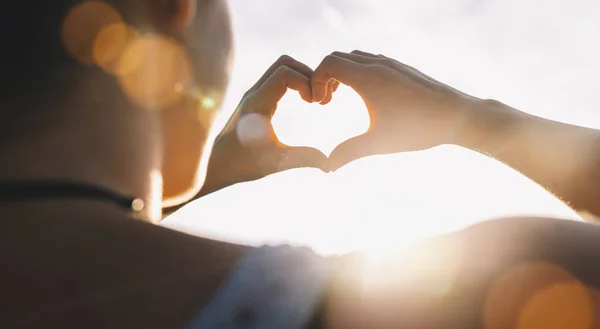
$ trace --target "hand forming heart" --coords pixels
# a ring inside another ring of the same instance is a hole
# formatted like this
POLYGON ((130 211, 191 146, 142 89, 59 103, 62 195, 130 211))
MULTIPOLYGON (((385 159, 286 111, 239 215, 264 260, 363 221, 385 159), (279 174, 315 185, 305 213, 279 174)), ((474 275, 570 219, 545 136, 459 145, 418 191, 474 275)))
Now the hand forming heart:
POLYGON ((286 55, 279 58, 244 96, 238 108, 216 142, 210 162, 205 190, 210 191, 239 182, 257 179, 284 170, 302 167, 319 168, 326 172, 337 169, 354 160, 371 155, 421 150, 447 143, 451 143, 460 131, 457 125, 470 115, 471 105, 476 99, 437 81, 413 68, 387 57, 354 50, 352 53, 335 52, 327 56, 314 71, 307 66, 286 55), (364 134, 350 139, 337 146, 328 158, 322 152, 310 147, 292 147, 279 142, 270 123, 279 101, 289 89, 297 90, 304 101, 328 104, 340 83, 347 85, 356 91, 365 102, 371 121, 368 131, 364 134))

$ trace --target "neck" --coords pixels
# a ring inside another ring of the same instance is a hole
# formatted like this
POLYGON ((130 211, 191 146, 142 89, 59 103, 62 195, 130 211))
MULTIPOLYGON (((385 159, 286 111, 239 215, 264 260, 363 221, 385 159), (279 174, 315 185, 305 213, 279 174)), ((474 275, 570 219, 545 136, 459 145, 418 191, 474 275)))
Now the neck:
POLYGON ((0 180, 25 180, 29 181, 46 179, 85 183, 108 189, 117 193, 134 196, 144 201, 145 209, 140 214, 142 219, 155 222, 161 219, 162 187, 162 178, 160 174, 160 155, 157 141, 160 137, 156 128, 158 123, 156 116, 140 111, 110 106, 106 103, 94 106, 95 102, 90 102, 74 111, 53 121, 60 124, 50 124, 29 134, 27 130, 10 144, 0 149, 0 157, 5 160, 0 163, 0 180))

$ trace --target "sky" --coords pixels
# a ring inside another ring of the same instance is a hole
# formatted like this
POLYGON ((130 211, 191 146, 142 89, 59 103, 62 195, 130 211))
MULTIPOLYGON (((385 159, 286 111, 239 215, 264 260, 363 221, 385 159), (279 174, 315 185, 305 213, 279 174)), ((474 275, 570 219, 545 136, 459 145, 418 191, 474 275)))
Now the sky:
MULTIPOLYGON (((596 81, 600 73, 600 2, 596 0, 572 0, 568 2, 551 0, 259 0, 230 0, 235 34, 236 53, 231 84, 224 106, 223 120, 236 106, 241 96, 281 54, 288 54, 314 68, 325 55, 337 50, 349 52, 355 49, 384 54, 410 65, 447 84, 480 98, 493 98, 526 112, 551 119, 600 129, 600 85, 596 81)), ((298 169, 270 176, 262 180, 235 185, 194 202, 163 221, 162 225, 201 236, 247 244, 284 243, 308 245, 325 254, 340 253, 358 249, 381 252, 427 236, 455 230, 482 220, 511 215, 534 215, 578 219, 570 209, 542 188, 505 165, 460 147, 442 146, 428 151, 373 157, 351 163, 332 175, 311 169, 298 169)), ((341 88, 327 107, 303 103, 296 94, 290 93, 281 101, 273 122, 276 133, 284 144, 316 146, 328 155, 339 142, 366 131, 369 123, 364 103, 350 88, 341 88)))

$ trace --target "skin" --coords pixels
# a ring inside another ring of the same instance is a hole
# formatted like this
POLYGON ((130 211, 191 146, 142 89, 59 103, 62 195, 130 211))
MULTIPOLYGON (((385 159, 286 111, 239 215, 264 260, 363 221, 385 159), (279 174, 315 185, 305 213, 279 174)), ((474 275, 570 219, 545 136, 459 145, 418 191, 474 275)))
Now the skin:
POLYGON ((349 162, 369 155, 421 150, 444 144, 455 144, 482 153, 507 164, 527 176, 570 205, 575 211, 600 217, 600 207, 596 201, 600 195, 600 184, 598 180, 600 173, 600 131, 552 121, 526 114, 494 100, 484 100, 471 96, 444 84, 409 66, 393 59, 361 51, 355 51, 351 53, 335 52, 325 58, 316 70, 311 80, 314 99, 328 101, 327 84, 334 79, 350 86, 363 98, 371 119, 371 126, 365 134, 351 139, 338 146, 330 155, 330 167, 335 170, 349 162))
MULTIPOLYGON (((569 326, 597 327, 600 281, 600 269, 594 265, 600 255, 598 243, 600 235, 598 225, 545 218, 514 218, 485 222, 466 229, 430 239, 417 244, 380 265, 362 264, 367 271, 354 276, 342 275, 338 288, 331 293, 328 326, 336 328, 493 328, 522 327, 527 320, 527 327, 544 328, 569 320, 569 326), (549 293, 554 284, 568 294, 580 290, 584 296, 562 305, 565 295, 549 293), (446 284, 451 273, 451 285, 442 293, 431 293, 438 282, 446 284), (378 288, 357 289, 369 275, 378 288), (568 314, 577 314, 575 318, 587 320, 577 326, 568 314)), ((328 103, 327 86, 334 79, 353 88, 364 100, 371 118, 371 126, 365 134, 351 139, 338 146, 330 155, 330 167, 334 169, 366 156, 427 149, 442 144, 455 144, 480 152, 505 163, 528 176, 582 213, 598 216, 599 173, 600 131, 560 123, 528 115, 494 100, 482 100, 445 85, 411 67, 390 58, 361 51, 349 53, 335 52, 325 58, 315 70, 311 80, 314 100, 328 103)), ((356 272, 356 258, 341 262, 356 272)))
MULTIPOLYGON (((215 145, 210 133, 211 120, 216 115, 228 81, 231 52, 231 30, 226 2, 219 0, 196 2, 192 0, 155 1, 151 0, 115 1, 115 7, 133 29, 162 40, 172 40, 188 56, 192 91, 210 92, 216 107, 211 111, 203 111, 200 119, 193 113, 201 99, 189 94, 166 106, 154 106, 153 95, 132 95, 115 76, 72 58, 47 78, 57 78, 47 88, 70 82, 67 89, 41 93, 36 98, 24 91, 6 94, 6 104, 20 108, 26 106, 39 116, 13 123, 3 133, 10 132, 10 143, 4 143, 1 148, 0 179, 13 181, 46 179, 80 182, 99 186, 124 195, 133 195, 143 200, 146 208, 134 216, 104 201, 70 199, 0 202, 0 208, 6 220, 0 233, 0 257, 4 264, 0 282, 0 328, 37 328, 180 328, 186 325, 211 298, 249 247, 194 237, 150 224, 161 220, 163 208, 177 207, 201 192, 201 186, 221 187, 250 178, 255 179, 282 168, 280 158, 266 164, 267 171, 241 170, 235 167, 218 175, 214 170, 229 162, 237 163, 254 159, 259 152, 301 151, 287 156, 297 164, 306 157, 302 148, 292 150, 270 139, 251 148, 230 143, 215 145)), ((277 101, 290 86, 310 100, 310 68, 299 72, 285 67, 290 58, 282 57, 246 95, 244 104, 252 104, 252 109, 266 115, 273 113, 277 101)), ((143 74, 164 68, 163 63, 150 61, 145 69, 137 73, 143 83, 154 77, 143 74)), ((94 20, 83 18, 75 27, 76 31, 84 30, 86 23, 94 20)), ((50 1, 36 4, 51 7, 50 1)), ((251 110, 245 106, 240 106, 243 113, 251 110)), ((94 17, 100 16, 98 10, 93 10, 94 17)))
MULTIPOLYGON (((494 101, 479 100, 440 83, 395 60, 363 52, 337 53, 327 56, 315 71, 288 57, 281 57, 243 98, 230 126, 235 127, 243 114, 258 113, 267 120, 267 137, 249 144, 240 143, 226 128, 216 142, 210 139, 209 125, 189 113, 200 99, 194 97, 152 112, 123 92, 114 77, 72 61, 65 75, 74 82, 68 93, 47 95, 36 106, 63 111, 61 120, 42 120, 36 133, 11 135, 15 142, 2 148, 1 179, 30 179, 49 178, 92 183, 142 198, 147 206, 140 219, 159 221, 162 207, 173 209, 195 198, 227 186, 297 166, 311 166, 327 170, 369 155, 423 149, 450 142, 471 148, 505 162, 534 179, 579 210, 600 214, 595 201, 598 194, 596 152, 598 132, 532 117, 494 101), (306 101, 327 103, 340 82, 359 92, 368 107, 372 123, 368 132, 339 146, 328 160, 315 150, 283 146, 268 127, 278 101, 289 88, 297 90, 306 101), (586 159, 579 165, 566 165, 562 159, 571 157, 586 159), (281 153, 289 160, 282 165, 281 153)), ((211 298, 248 247, 197 238, 132 219, 130 215, 103 201, 43 200, 34 202, 3 202, 0 207, 7 221, 0 232, 0 258, 5 266, 0 282, 2 327, 89 328, 182 328, 211 298)), ((395 324, 447 327, 449 320, 459 312, 457 327, 483 328, 482 311, 476 307, 488 294, 496 275, 525 261, 544 260, 565 269, 588 287, 598 287, 599 269, 582 265, 597 258, 597 228, 588 224, 547 220, 517 219, 487 223, 431 240, 413 248, 415 255, 426 251, 449 262, 466 284, 456 286, 445 299, 433 298, 419 285, 402 285, 399 279, 414 260, 396 258, 389 267, 366 266, 377 272, 389 274, 394 280, 376 279, 387 293, 356 290, 364 272, 352 270, 353 257, 342 257, 324 307, 325 326, 342 328, 345 320, 355 319, 352 325, 372 328, 386 323, 370 323, 374 311, 395 324), (413 306, 406 313, 387 308, 390 296, 413 306), (463 261, 475 251, 492 263, 489 267, 463 261)), ((231 46, 228 10, 225 2, 131 0, 118 8, 131 25, 177 41, 189 56, 193 86, 211 92, 218 107, 227 82, 231 46)), ((408 281, 418 283, 424 276, 408 271, 408 281)))
MULTIPOLYGON (((275 134, 270 122, 277 108, 277 103, 289 89, 298 92, 304 101, 313 102, 310 79, 314 71, 304 64, 287 55, 283 55, 269 67, 262 77, 246 92, 236 110, 216 140, 207 169, 207 178, 202 188, 194 198, 198 198, 231 185, 241 182, 255 180, 285 170, 302 167, 311 167, 329 171, 328 160, 326 156, 316 149, 309 147, 291 147, 281 143, 275 134), (236 128, 240 119, 249 114, 259 114, 267 123, 264 139, 249 143, 244 143, 236 133, 236 128)), ((169 213, 178 210, 179 205, 165 209, 169 213)), ((330 95, 333 91, 333 82, 328 91, 330 95)))
MULTIPOLYGON (((574 312, 594 326, 597 312, 586 312, 582 305, 563 305, 553 320, 544 315, 565 297, 548 293, 549 285, 566 284, 564 288, 579 287, 584 293, 583 302, 599 306, 600 270, 595 266, 587 266, 598 258, 598 227, 590 224, 543 218, 513 218, 487 222, 456 232, 426 240, 393 257, 382 265, 365 262, 353 255, 339 258, 339 269, 328 295, 324 315, 326 326, 333 328, 411 328, 464 328, 515 327, 519 325, 519 316, 529 304, 512 303, 514 309, 504 309, 499 305, 507 295, 526 300, 544 295, 542 313, 529 310, 528 324, 537 327, 546 327, 547 321, 560 321, 574 312), (455 280, 451 290, 441 295, 432 294, 430 284, 445 281, 449 267, 455 280), (368 276, 380 286, 376 289, 357 289, 368 276), (523 280, 530 282, 547 282, 527 289, 522 289, 523 280), (428 255, 435 262, 422 269, 421 261, 428 255), (467 262, 473 256, 486 258, 488 262, 467 262), (396 305, 411 305, 403 311, 397 310, 396 305), (511 272, 519 275, 504 280, 511 272), (406 257, 406 253, 418 256, 406 257)), ((331 100, 337 84, 342 83, 351 87, 363 98, 370 115, 371 125, 367 133, 344 142, 333 151, 327 163, 330 169, 334 170, 350 162, 370 155, 422 150, 444 144, 453 144, 472 149, 505 163, 529 177, 569 204, 577 211, 588 216, 600 215, 595 199, 598 192, 598 131, 551 121, 529 115, 493 100, 482 100, 445 85, 411 67, 390 58, 361 51, 349 53, 335 52, 325 58, 310 77, 313 100, 325 104, 331 100), (567 162, 563 159, 579 159, 567 162)), ((301 72, 308 72, 301 63, 288 63, 289 67, 301 72)))
MULTIPOLYGON (((24 202, 3 201, 0 206, 5 222, 0 234, 0 257, 4 264, 0 282, 1 298, 0 327, 93 328, 179 328, 185 326, 210 299, 248 247, 197 238, 147 223, 161 220, 161 207, 176 205, 187 201, 198 192, 206 177, 206 168, 214 141, 209 137, 210 117, 218 112, 208 110, 206 121, 197 120, 190 108, 195 108, 199 99, 186 97, 165 108, 146 108, 146 99, 132 99, 112 75, 71 58, 55 76, 73 82, 64 93, 55 92, 34 97, 25 94, 26 99, 40 99, 39 103, 25 102, 20 97, 8 98, 8 104, 28 104, 35 113, 57 113, 58 118, 50 115, 22 122, 35 125, 26 130, 12 129, 11 142, 1 148, 0 176, 4 180, 26 180, 49 179, 84 182, 143 199, 146 208, 135 217, 109 202, 71 199, 24 202)), ((173 2, 132 0, 117 3, 119 11, 132 27, 155 36, 175 40, 188 56, 193 79, 191 86, 212 92, 218 109, 228 78, 228 66, 231 53, 229 15, 225 1, 202 1, 184 0, 173 2)), ((287 85, 303 79, 304 95, 309 95, 308 79, 279 69, 272 79, 266 78, 268 89, 256 88, 257 102, 271 104, 287 85)), ((161 69, 163 63, 150 63, 149 71, 161 69)))

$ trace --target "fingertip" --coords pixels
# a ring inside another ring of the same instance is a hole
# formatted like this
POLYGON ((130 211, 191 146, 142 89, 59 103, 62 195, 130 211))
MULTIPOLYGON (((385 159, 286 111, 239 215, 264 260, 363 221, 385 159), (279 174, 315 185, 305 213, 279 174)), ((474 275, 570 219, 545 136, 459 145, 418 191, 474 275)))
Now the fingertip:
POLYGON ((335 81, 333 85, 332 91, 334 92, 337 91, 338 87, 339 89, 340 83, 339 81, 335 81))
POLYGON ((339 170, 340 168, 344 166, 346 162, 341 160, 340 158, 332 154, 332 156, 330 156, 329 165, 329 169, 331 172, 335 172, 339 170))
POLYGON ((313 96, 311 92, 307 93, 300 93, 301 98, 305 101, 309 103, 313 103, 314 101, 314 100, 313 96))
POLYGON ((326 96, 328 85, 317 81, 312 80, 314 81, 311 81, 311 90, 312 94, 313 102, 321 102, 326 96))
POLYGON ((337 156, 333 153, 331 154, 330 155, 328 161, 328 168, 329 172, 335 172, 341 167, 339 159, 336 161, 337 156))
POLYGON ((321 105, 325 105, 329 103, 332 99, 335 89, 334 89, 337 82, 338 81, 331 79, 327 85, 326 94, 324 98, 320 103, 321 105))
POLYGON ((299 168, 315 168, 327 172, 329 171, 328 159, 320 150, 310 147, 288 147, 285 152, 286 155, 283 162, 280 164, 280 168, 284 170, 299 168))
POLYGON ((358 158, 357 153, 357 137, 348 140, 344 142, 339 145, 333 150, 329 156, 329 164, 331 172, 335 172, 350 162, 358 158))
POLYGON ((326 95, 324 92, 320 91, 313 91, 313 96, 312 101, 315 102, 321 102, 325 99, 326 95))
POLYGON ((331 172, 329 160, 324 154, 323 157, 320 162, 318 167, 317 165, 315 168, 320 169, 322 172, 327 173, 331 172))
POLYGON ((332 99, 332 92, 328 92, 323 100, 318 103, 321 105, 325 105, 329 103, 332 99))

